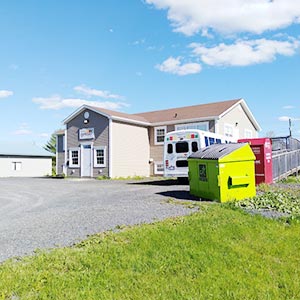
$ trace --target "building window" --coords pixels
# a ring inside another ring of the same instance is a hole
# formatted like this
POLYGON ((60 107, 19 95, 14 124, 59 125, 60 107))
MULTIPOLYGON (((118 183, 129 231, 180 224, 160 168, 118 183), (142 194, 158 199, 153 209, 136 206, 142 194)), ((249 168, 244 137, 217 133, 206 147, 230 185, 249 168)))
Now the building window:
POLYGON ((196 129, 205 131, 209 131, 209 122, 199 122, 195 123, 190 123, 175 125, 175 130, 181 130, 192 129, 196 129))
POLYGON ((224 135, 228 137, 233 137, 233 126, 229 124, 225 124, 224 127, 224 135))
POLYGON ((165 135, 167 131, 167 130, 166 126, 161 126, 163 127, 156 127, 154 128, 155 134, 155 143, 153 144, 158 145, 162 145, 164 142, 165 135))
POLYGON ((12 162, 12 170, 15 171, 21 171, 22 169, 22 162, 12 162))
POLYGON ((244 137, 247 138, 252 138, 252 131, 248 129, 245 129, 244 133, 244 137))
POLYGON ((163 175, 164 171, 164 167, 163 162, 155 162, 154 165, 154 174, 157 175, 163 175))
POLYGON ((69 167, 79 167, 80 160, 79 157, 79 149, 77 148, 73 149, 70 149, 69 152, 69 167))
POLYGON ((103 147, 94 147, 94 167, 105 167, 106 165, 106 147, 102 146, 103 147))

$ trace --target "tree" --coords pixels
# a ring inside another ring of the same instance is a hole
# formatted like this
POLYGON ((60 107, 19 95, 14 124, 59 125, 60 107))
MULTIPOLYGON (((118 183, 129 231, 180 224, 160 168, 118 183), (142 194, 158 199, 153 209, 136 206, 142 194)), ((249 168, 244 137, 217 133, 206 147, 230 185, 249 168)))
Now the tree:
MULTIPOLYGON (((53 154, 57 154, 56 153, 56 135, 57 134, 53 133, 50 138, 48 142, 47 142, 43 148, 47 151, 53 154)), ((55 176, 56 174, 56 155, 54 155, 52 158, 52 176, 55 176)))
POLYGON ((56 154, 56 135, 53 133, 50 138, 48 142, 47 142, 43 148, 47 151, 49 151, 51 153, 56 154))

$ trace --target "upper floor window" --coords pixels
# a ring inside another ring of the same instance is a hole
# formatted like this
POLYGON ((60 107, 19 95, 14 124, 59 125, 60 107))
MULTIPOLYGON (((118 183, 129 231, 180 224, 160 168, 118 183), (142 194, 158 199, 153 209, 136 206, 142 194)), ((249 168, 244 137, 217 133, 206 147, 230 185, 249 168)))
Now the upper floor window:
POLYGON ((164 142, 165 135, 167 131, 167 130, 166 126, 161 126, 163 127, 155 127, 154 130, 155 134, 154 135, 155 141, 154 139, 154 144, 157 145, 162 145, 164 142))
POLYGON ((224 126, 224 135, 228 137, 233 137, 233 126, 234 125, 226 124, 224 126))
POLYGON ((252 131, 248 129, 245 129, 244 133, 244 137, 247 138, 252 138, 252 131))

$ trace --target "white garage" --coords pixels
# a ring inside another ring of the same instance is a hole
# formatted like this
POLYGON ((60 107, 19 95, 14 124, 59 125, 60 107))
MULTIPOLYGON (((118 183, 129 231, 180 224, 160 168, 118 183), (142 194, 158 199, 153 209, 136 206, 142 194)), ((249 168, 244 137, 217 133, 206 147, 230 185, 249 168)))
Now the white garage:
POLYGON ((52 173, 52 154, 40 147, 32 143, 8 143, 0 142, 0 177, 41 177, 53 174, 52 173))

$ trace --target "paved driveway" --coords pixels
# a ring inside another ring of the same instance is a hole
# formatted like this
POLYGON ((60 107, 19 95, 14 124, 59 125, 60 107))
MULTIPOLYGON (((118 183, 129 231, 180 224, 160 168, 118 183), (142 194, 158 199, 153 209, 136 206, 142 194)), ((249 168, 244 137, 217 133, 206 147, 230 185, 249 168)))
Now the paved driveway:
POLYGON ((189 185, 166 184, 152 180, 145 182, 114 181, 82 180, 30 178, 6 178, 0 180, 0 262, 10 257, 30 254, 36 249, 49 248, 60 246, 71 245, 83 239, 88 235, 106 230, 113 229, 118 225, 128 224, 129 225, 142 223, 190 213, 192 211, 180 205, 164 203, 169 198, 192 200, 188 193, 189 185))

